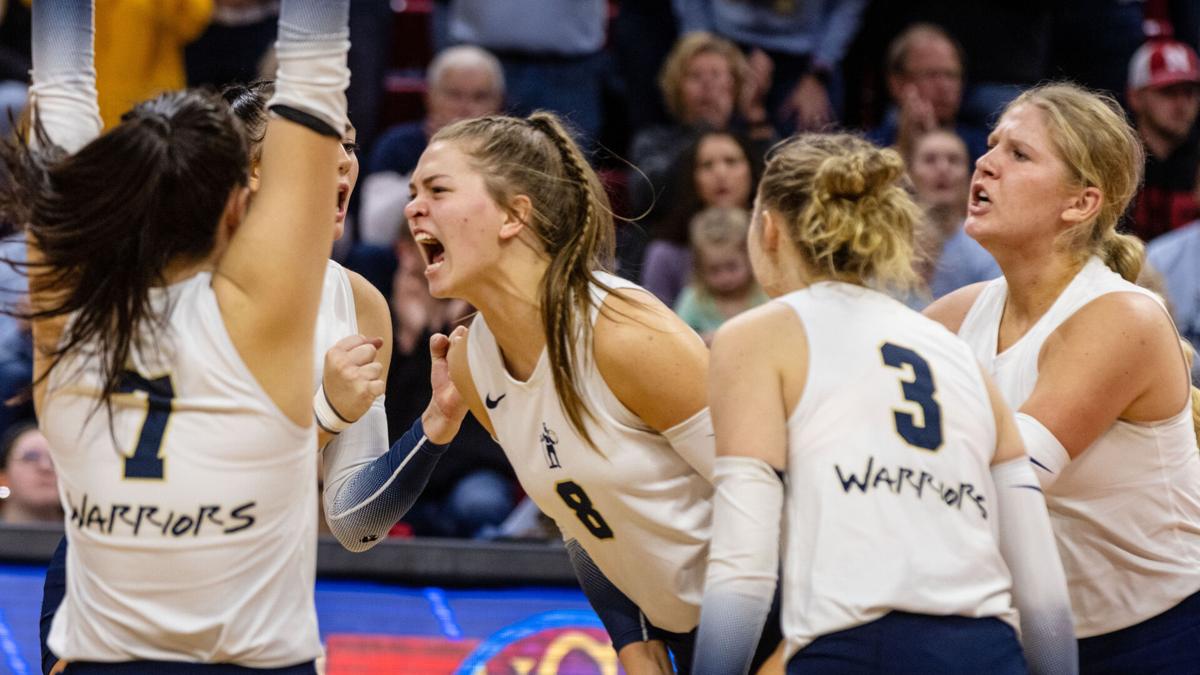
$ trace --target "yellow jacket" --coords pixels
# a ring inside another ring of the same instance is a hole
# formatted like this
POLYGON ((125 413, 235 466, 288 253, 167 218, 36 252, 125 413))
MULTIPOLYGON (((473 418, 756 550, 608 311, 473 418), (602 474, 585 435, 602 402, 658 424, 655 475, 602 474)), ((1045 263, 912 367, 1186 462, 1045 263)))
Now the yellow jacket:
MULTIPOLYGON (((183 57, 184 46, 197 38, 207 26, 213 9, 213 0, 96 0, 95 17, 95 61, 100 112, 106 129, 118 123, 121 115, 137 103, 165 91, 184 88, 186 84, 183 57)), ((28 6, 32 0, 22 0, 28 6)))

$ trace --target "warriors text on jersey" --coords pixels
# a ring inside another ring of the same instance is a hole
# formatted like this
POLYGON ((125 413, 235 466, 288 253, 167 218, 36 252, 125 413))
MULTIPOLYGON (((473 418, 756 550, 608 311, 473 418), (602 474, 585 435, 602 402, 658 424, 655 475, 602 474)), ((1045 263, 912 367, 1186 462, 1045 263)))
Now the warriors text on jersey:
POLYGON ((207 273, 201 273, 151 295, 155 311, 168 318, 155 342, 142 329, 142 348, 135 349, 112 403, 111 423, 104 406, 97 407, 99 383, 93 360, 81 355, 61 362, 49 380, 41 426, 50 441, 68 521, 69 554, 67 595, 53 623, 48 645, 67 661, 184 660, 233 663, 254 667, 279 667, 315 659, 321 652, 314 608, 316 467, 314 427, 300 428, 287 418, 258 385, 229 338, 207 273))
POLYGON ((790 655, 819 636, 867 623, 894 609, 918 614, 1000 618, 1012 622, 1011 580, 997 541, 995 491, 989 468, 997 444, 994 417, 983 375, 968 347, 943 328, 879 292, 846 283, 822 282, 779 298, 802 320, 809 345, 808 372, 801 398, 788 420, 786 527, 783 560, 783 629, 790 655))

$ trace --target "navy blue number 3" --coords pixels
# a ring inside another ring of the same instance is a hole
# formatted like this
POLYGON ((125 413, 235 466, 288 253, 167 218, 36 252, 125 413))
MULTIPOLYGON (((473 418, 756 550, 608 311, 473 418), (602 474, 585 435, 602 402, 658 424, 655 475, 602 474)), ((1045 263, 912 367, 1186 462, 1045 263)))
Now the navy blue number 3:
POLYGON ((124 370, 116 392, 121 393, 145 392, 147 396, 147 414, 142 426, 134 452, 124 460, 124 477, 129 478, 162 480, 164 476, 164 462, 159 453, 172 409, 173 386, 169 375, 152 379, 148 379, 138 373, 124 370))
POLYGON ((901 381, 902 392, 905 399, 920 405, 922 413, 922 423, 919 427, 910 413, 894 411, 894 419, 897 432, 908 444, 931 451, 937 451, 943 443, 943 437, 940 408, 934 397, 936 392, 928 362, 914 351, 886 342, 880 349, 884 364, 901 370, 906 364, 911 370, 914 378, 910 381, 901 381))

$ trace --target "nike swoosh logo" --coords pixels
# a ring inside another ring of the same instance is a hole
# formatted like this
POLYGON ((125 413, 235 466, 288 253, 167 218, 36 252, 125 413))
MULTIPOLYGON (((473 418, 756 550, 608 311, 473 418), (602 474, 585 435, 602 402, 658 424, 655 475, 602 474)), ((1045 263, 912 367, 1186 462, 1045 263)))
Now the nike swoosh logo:
POLYGON ((503 394, 496 398, 492 399, 489 394, 485 396, 485 404, 488 409, 494 409, 498 406, 502 399, 506 397, 506 394, 503 394))

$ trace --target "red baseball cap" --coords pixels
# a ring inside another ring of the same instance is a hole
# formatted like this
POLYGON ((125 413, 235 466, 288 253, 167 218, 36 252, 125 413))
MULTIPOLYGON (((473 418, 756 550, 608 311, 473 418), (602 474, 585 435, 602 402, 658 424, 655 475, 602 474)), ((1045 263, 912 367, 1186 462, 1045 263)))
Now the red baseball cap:
POLYGON ((1149 87, 1161 87, 1183 82, 1200 83, 1200 61, 1195 50, 1185 43, 1171 39, 1156 39, 1143 44, 1134 54, 1129 65, 1127 86, 1130 91, 1135 91, 1149 87))

